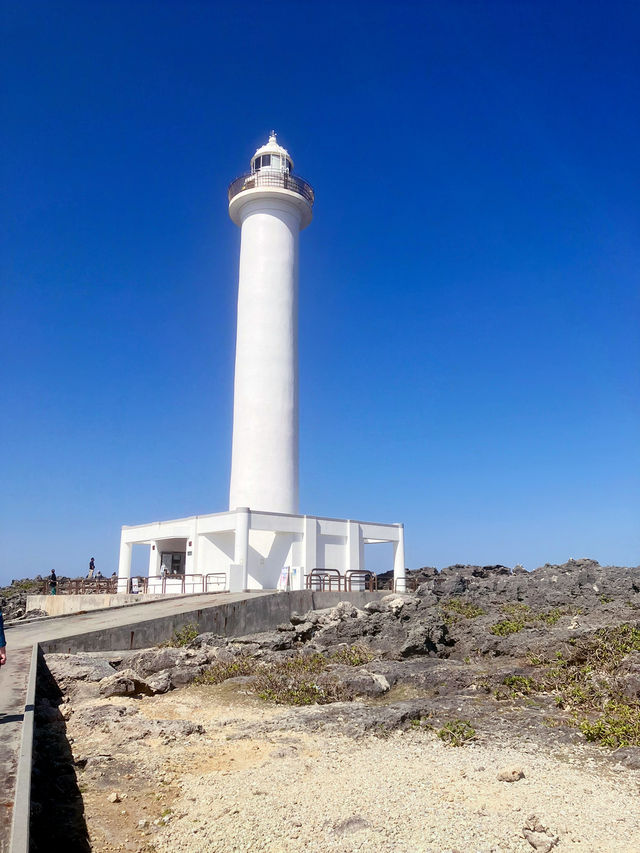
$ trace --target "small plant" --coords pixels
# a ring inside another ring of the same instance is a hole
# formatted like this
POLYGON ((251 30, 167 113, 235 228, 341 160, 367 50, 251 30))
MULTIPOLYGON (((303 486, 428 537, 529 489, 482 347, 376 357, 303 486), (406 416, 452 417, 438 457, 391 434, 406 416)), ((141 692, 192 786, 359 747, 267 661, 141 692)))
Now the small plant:
POLYGON ((194 624, 190 623, 180 628, 175 630, 170 640, 161 645, 165 647, 182 647, 187 645, 198 636, 198 627, 194 624))
POLYGON ((578 613, 580 609, 568 607, 557 607, 543 612, 535 613, 526 605, 519 603, 513 603, 502 606, 502 611, 508 618, 500 621, 491 626, 489 630, 492 634, 500 636, 507 636, 522 630, 527 627, 534 627, 542 625, 553 626, 564 616, 578 613))
POLYGON ((257 661, 249 656, 244 655, 235 658, 231 661, 216 661, 203 673, 195 679, 194 683, 199 684, 208 684, 210 685, 219 684, 229 679, 242 676, 254 675, 259 665, 257 661))
POLYGON ((588 638, 577 641, 573 646, 571 659, 566 659, 561 652, 557 653, 552 665, 548 665, 537 682, 537 689, 554 694, 554 701, 557 707, 572 712, 571 723, 579 728, 587 739, 615 749, 619 746, 640 746, 640 703, 619 693, 616 688, 615 675, 624 657, 632 651, 640 651, 640 629, 626 623, 612 628, 601 628, 588 638))
POLYGON ((448 722, 440 729, 436 732, 437 736, 447 744, 456 747, 461 746, 470 740, 475 739, 477 733, 469 721, 458 719, 448 722))
POLYGON ((513 676, 506 676, 503 680, 503 684, 508 687, 512 696, 528 696, 535 691, 537 685, 533 679, 529 677, 515 675, 513 676))
POLYGON ((614 749, 626 746, 634 746, 640 744, 640 706, 636 703, 625 703, 613 700, 606 704, 599 718, 592 722, 587 720, 581 721, 579 725, 581 731, 589 741, 595 741, 614 749))
POLYGON ((613 597, 609 596, 603 594, 603 595, 600 596, 600 603, 605 604, 613 602, 613 597))
POLYGON ((370 650, 358 644, 340 649, 331 655, 329 659, 332 663, 336 663, 356 667, 370 662, 375 656, 370 650))
POLYGON ((477 618, 485 613, 483 609, 477 605, 462 598, 451 598, 439 604, 446 624, 454 624, 462 618, 469 620, 477 618))

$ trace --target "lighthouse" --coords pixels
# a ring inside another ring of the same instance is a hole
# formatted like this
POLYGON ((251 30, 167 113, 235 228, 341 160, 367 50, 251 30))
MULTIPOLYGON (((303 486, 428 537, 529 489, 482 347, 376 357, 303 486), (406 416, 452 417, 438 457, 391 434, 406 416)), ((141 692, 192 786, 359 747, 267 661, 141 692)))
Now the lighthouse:
POLYGON ((405 591, 404 525, 311 515, 299 509, 298 341, 298 281, 300 232, 311 223, 315 193, 309 184, 294 173, 294 160, 272 132, 266 144, 250 158, 249 171, 232 182, 228 189, 229 215, 240 231, 231 472, 228 510, 122 527, 117 590, 122 593, 133 590, 131 575, 134 546, 149 546, 148 578, 136 579, 136 588, 155 595, 281 589, 351 591, 362 590, 374 572, 393 570, 392 589, 405 591))
POLYGON ((311 223, 314 192, 308 183, 293 173, 293 160, 272 131, 267 144, 257 149, 250 162, 250 172, 233 181, 229 188, 229 215, 241 231, 237 316, 232 451, 229 510, 243 507, 281 513, 298 514, 298 274, 299 232, 311 223))

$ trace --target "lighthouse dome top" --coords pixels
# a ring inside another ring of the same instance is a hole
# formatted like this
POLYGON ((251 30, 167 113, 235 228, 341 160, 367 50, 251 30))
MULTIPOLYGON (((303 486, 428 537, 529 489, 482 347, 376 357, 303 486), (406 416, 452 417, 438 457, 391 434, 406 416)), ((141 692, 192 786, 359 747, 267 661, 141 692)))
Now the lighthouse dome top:
POLYGON ((235 224, 241 225, 247 203, 260 200, 275 199, 291 204, 298 209, 301 216, 301 228, 305 228, 311 220, 314 201, 314 190, 303 178, 293 174, 293 162, 287 150, 277 142, 275 131, 272 131, 266 144, 257 149, 251 160, 250 172, 235 179, 228 187, 229 213, 235 224))
POLYGON ((293 161, 287 150, 277 142, 276 132, 272 130, 270 134, 268 142, 264 145, 257 149, 251 160, 251 171, 254 172, 265 168, 292 173, 293 171, 293 161))

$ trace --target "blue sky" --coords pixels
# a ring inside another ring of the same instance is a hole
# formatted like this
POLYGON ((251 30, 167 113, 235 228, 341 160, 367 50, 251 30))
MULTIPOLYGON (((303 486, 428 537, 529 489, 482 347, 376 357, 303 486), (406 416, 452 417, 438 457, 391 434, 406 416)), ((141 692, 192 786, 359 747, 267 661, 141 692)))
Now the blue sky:
POLYGON ((0 581, 46 571, 81 573, 92 555, 104 573, 116 568, 120 526, 227 509, 239 231, 227 217, 226 189, 273 127, 316 192, 315 220, 302 236, 300 278, 301 510, 310 514, 405 522, 409 567, 467 562, 537 565, 582 556, 625 565, 640 563, 639 344, 639 278, 640 8, 636 3, 469 2, 387 3, 33 2, 5 2, 2 15, 2 171, 8 202, 2 212, 2 460, 0 581))

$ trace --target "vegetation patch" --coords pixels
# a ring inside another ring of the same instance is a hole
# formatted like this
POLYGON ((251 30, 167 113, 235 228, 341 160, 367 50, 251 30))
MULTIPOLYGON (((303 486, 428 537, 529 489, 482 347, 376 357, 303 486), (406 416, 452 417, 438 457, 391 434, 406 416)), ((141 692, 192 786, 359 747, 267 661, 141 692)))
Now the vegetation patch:
POLYGON ((373 660, 374 655, 363 646, 347 646, 328 656, 317 653, 311 655, 299 653, 282 658, 275 662, 264 662, 248 655, 241 655, 230 661, 217 661, 195 680, 199 684, 218 684, 228 679, 243 676, 256 676, 252 689, 263 699, 277 704, 296 705, 325 704, 338 701, 350 701, 354 696, 348 688, 330 675, 330 664, 338 664, 356 667, 373 660))
POLYGON ((199 631, 197 625, 190 623, 179 629, 175 630, 171 638, 165 643, 161 644, 161 647, 183 647, 187 645, 198 636, 199 631))
POLYGON ((622 695, 616 684, 616 674, 624 657, 634 651, 640 651, 640 628, 626 624, 615 627, 599 629, 593 635, 578 642, 571 649, 571 659, 567 659, 559 652, 553 664, 548 664, 537 682, 537 690, 554 694, 556 706, 571 713, 571 722, 580 729, 588 740, 613 748, 625 746, 640 746, 640 702, 622 695))
POLYGON ((448 722, 440 729, 436 732, 437 736, 447 744, 454 747, 462 746, 469 741, 475 739, 477 733, 469 721, 457 719, 448 722))
POLYGON ((368 663, 374 659, 375 655, 368 649, 363 646, 355 644, 356 645, 346 646, 329 656, 329 660, 333 663, 341 664, 349 666, 359 666, 368 663))
POLYGON ((247 676, 255 674, 259 666, 259 662, 253 658, 247 655, 242 655, 230 661, 216 661, 201 675, 196 678, 193 683, 215 685, 236 677, 247 676))
POLYGON ((260 672, 256 681, 256 687, 258 694, 262 699, 280 704, 295 705, 326 704, 337 701, 348 701, 354 697, 340 682, 329 679, 326 674, 328 659, 319 654, 303 655, 299 654, 274 664, 266 665, 260 672))
POLYGON ((507 636, 527 628, 539 627, 542 625, 553 626, 564 616, 580 613, 580 608, 558 607, 537 613, 533 611, 526 605, 519 603, 504 604, 501 609, 506 618, 492 625, 489 630, 493 634, 499 636, 507 636))
POLYGON ((440 603, 440 608, 444 618, 445 624, 454 624, 462 619, 472 620, 486 613, 481 607, 467 600, 460 598, 451 598, 440 603))
POLYGON ((507 676, 502 680, 503 687, 498 688, 495 693, 496 699, 505 699, 523 697, 529 696, 537 690, 538 686, 534 679, 529 677, 516 675, 512 676, 507 676))

